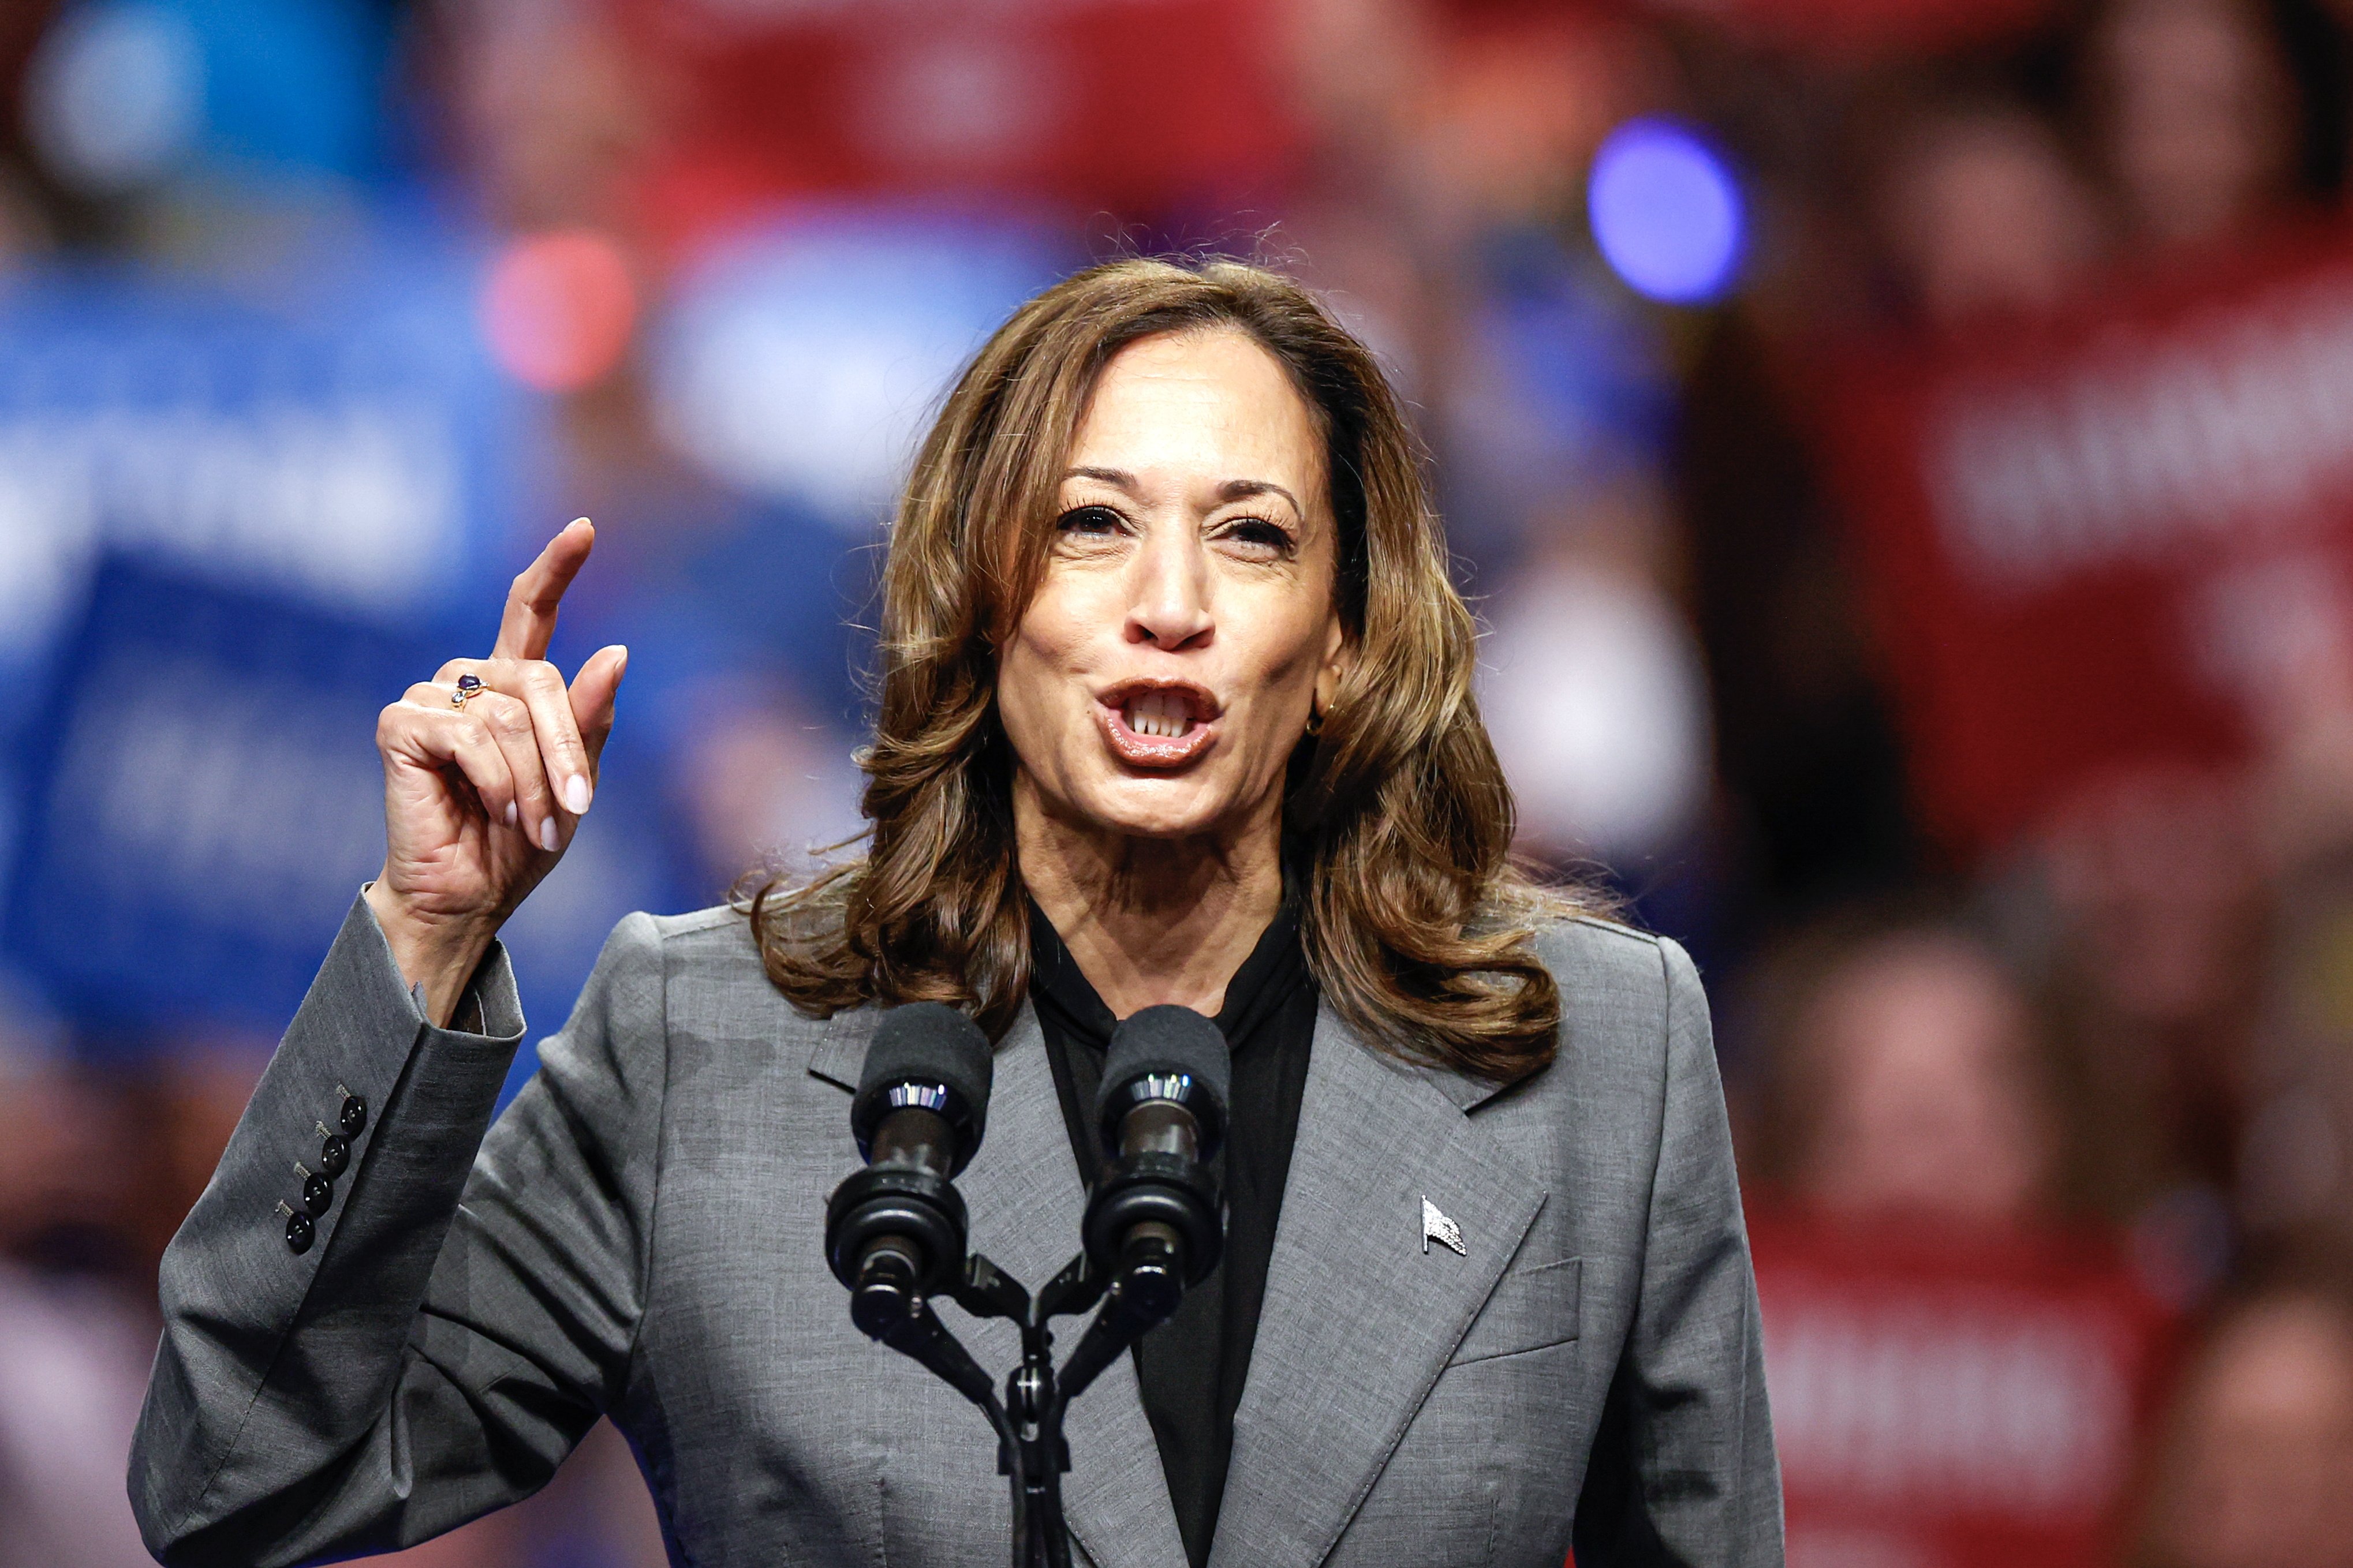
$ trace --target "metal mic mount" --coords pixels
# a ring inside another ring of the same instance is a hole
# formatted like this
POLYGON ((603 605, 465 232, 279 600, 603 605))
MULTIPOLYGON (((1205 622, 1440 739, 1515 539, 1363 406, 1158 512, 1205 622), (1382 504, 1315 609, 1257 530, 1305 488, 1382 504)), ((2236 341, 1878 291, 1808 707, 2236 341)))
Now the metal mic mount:
POLYGON ((966 1210, 952 1182, 978 1144, 990 1078, 987 1042, 970 1022, 938 1004, 915 1004, 889 1014, 870 1049, 852 1111, 852 1129, 868 1166, 844 1180, 828 1200, 825 1246, 829 1266, 851 1293, 851 1319, 863 1332, 926 1366, 987 1414, 999 1438, 999 1471, 1010 1479, 1014 1568, 1069 1568, 1060 1479, 1071 1467, 1062 1431, 1067 1406, 1217 1267, 1224 1241, 1218 1183, 1208 1165, 1221 1137, 1230 1069, 1226 1043, 1210 1020, 1178 1005, 1145 1008, 1120 1024, 1108 1047, 1097 1110, 1106 1163, 1096 1174, 1082 1226, 1083 1249, 1035 1295, 981 1255, 965 1253, 966 1210), (999 1396, 989 1375, 932 1310, 944 1295, 977 1318, 1007 1319, 1018 1327, 1023 1353, 999 1396), (1053 1361, 1051 1319, 1096 1312, 1058 1372, 1053 1361))
POLYGON ((985 1372, 920 1295, 902 1296, 894 1322, 860 1322, 875 1338, 930 1369, 987 1414, 999 1436, 999 1472, 1010 1478, 1013 1517, 1013 1568, 1069 1568, 1071 1559, 1061 1497, 1061 1477, 1071 1466, 1062 1430, 1067 1405, 1120 1355, 1173 1312, 1187 1280, 1184 1243, 1173 1228, 1138 1224, 1107 1278, 1082 1251, 1035 1295, 981 1255, 971 1254, 947 1294, 975 1317, 1007 1319, 1019 1329, 1022 1349, 1021 1363, 1008 1375, 1002 1400, 985 1372), (1103 1304, 1059 1371, 1053 1363, 1050 1319, 1085 1312, 1103 1304))

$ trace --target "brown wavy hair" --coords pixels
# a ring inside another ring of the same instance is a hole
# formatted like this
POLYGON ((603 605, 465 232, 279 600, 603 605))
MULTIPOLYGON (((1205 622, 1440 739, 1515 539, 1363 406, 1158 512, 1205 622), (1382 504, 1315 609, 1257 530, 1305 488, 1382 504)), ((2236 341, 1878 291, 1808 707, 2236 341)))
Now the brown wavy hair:
POLYGON ((1337 599, 1356 657, 1316 736, 1303 737, 1289 765, 1284 817, 1287 851, 1303 886, 1303 938, 1309 970, 1334 1010, 1383 1050, 1497 1082, 1520 1079, 1551 1061, 1561 1004, 1530 940, 1535 926, 1585 907, 1572 895, 1540 886, 1510 861, 1515 807, 1472 696, 1475 623, 1452 582, 1416 441, 1375 356, 1292 279, 1253 265, 1129 258, 1079 272, 1023 305, 964 369, 920 448, 893 525, 881 581, 879 710, 872 746, 862 754, 867 852, 809 879, 753 878, 740 897, 770 979, 791 1002, 818 1016, 869 1002, 941 1001, 968 1008, 993 1038, 1009 1029, 1029 983, 1028 903, 1017 861, 1011 789, 1014 759, 996 710, 996 648, 1018 622, 1043 571, 1065 456, 1101 371, 1123 347, 1155 335, 1223 328, 1243 331, 1286 366, 1326 438, 1328 489, 1340 536, 1337 599))

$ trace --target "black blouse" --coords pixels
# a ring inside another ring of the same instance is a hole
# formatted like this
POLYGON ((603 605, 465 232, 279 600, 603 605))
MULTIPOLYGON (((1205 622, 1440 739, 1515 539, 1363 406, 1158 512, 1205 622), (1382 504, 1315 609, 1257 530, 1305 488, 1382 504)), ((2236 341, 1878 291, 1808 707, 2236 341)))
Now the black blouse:
MULTIPOLYGON (((1232 1050, 1229 1136, 1219 1161, 1227 1209, 1226 1246, 1219 1268, 1185 1297, 1174 1317, 1145 1337, 1135 1351, 1142 1401, 1154 1430, 1182 1539, 1192 1568, 1204 1568, 1209 1554, 1231 1453, 1233 1419, 1246 1379, 1308 1068, 1317 997, 1301 947, 1295 891, 1288 887, 1283 905, 1229 984, 1217 1023, 1232 1050)), ((1091 1184, 1102 1159, 1091 1115, 1110 1035, 1116 1022, 1050 922, 1031 905, 1032 994, 1082 1179, 1091 1184)))

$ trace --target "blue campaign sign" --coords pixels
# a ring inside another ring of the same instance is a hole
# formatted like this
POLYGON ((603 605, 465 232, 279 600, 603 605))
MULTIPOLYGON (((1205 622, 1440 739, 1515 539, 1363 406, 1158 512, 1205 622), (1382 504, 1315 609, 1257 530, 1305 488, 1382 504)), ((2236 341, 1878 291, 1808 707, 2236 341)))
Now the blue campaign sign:
MULTIPOLYGON (((69 638, 47 712, 29 736, 25 807, 0 947, 65 1012, 98 1031, 150 1032, 209 1022, 275 1033, 291 1015, 354 895, 383 860, 382 778, 373 740, 377 711, 415 680, 428 678, 451 650, 274 595, 227 588, 115 559, 100 570, 81 627, 69 638)), ((557 1027, 611 923, 634 908, 675 908, 679 862, 648 768, 609 750, 596 806, 557 871, 526 905, 507 933, 535 1036, 557 1027)))
POLYGON ((181 564, 212 578, 265 588, 369 618, 410 620, 473 596, 505 562, 501 536, 522 497, 541 410, 497 374, 474 321, 479 260, 423 226, 397 238, 386 219, 294 278, 243 290, 128 268, 66 268, 19 275, 0 287, 0 733, 23 718, 16 696, 82 599, 94 562, 111 551, 181 564))

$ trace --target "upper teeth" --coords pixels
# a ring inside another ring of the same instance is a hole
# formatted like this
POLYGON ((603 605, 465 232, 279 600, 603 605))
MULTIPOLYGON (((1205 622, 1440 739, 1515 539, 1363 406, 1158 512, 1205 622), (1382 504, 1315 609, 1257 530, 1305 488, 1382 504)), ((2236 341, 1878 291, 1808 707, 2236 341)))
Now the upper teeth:
POLYGON ((1132 698, 1126 707, 1125 719, 1128 727, 1138 734, 1158 738, 1176 738, 1184 734, 1190 721, 1189 707, 1185 699, 1174 691, 1154 690, 1132 698))

